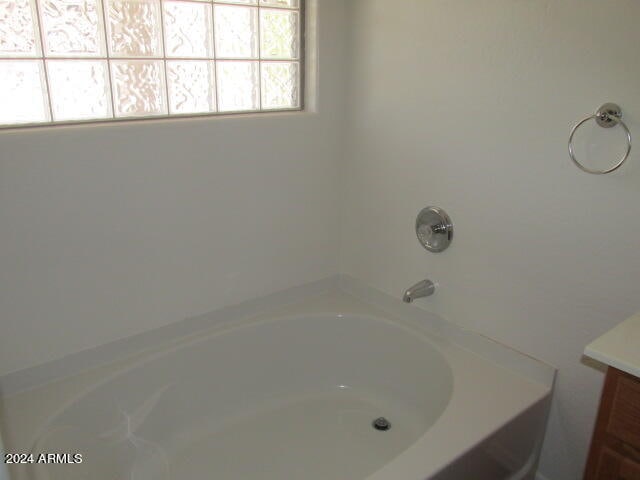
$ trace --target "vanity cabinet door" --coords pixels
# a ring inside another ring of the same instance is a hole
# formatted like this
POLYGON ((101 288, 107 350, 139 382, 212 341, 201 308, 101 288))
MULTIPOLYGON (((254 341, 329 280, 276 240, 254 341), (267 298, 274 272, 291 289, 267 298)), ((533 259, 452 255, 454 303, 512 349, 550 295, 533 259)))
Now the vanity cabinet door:
POLYGON ((628 459, 623 459, 620 470, 620 478, 623 480, 640 480, 640 464, 637 463, 628 459))
POLYGON ((618 375, 609 418, 606 428, 607 432, 616 437, 625 443, 637 449, 640 448, 640 382, 637 378, 618 375))
POLYGON ((585 480, 640 480, 640 379, 631 375, 610 367, 607 372, 597 420, 585 473, 585 480))
POLYGON ((597 472, 595 477, 599 480, 640 480, 640 464, 637 463, 625 457, 606 447, 603 447, 600 452, 600 456, 598 460, 597 472))

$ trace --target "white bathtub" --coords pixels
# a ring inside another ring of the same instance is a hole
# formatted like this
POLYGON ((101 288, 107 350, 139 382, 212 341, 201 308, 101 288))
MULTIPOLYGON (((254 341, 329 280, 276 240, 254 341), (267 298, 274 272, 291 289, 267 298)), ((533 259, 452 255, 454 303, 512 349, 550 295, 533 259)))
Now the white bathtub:
POLYGON ((33 454, 36 462, 40 453, 68 453, 69 464, 9 465, 15 480, 169 480, 231 479, 380 480, 532 478, 544 428, 554 370, 493 343, 427 317, 426 312, 354 286, 355 282, 341 280, 342 289, 330 288, 327 293, 309 292, 306 300, 278 307, 271 300, 260 315, 244 315, 201 322, 187 335, 172 335, 123 360, 115 361, 21 392, 5 395, 3 414, 8 452, 33 454), (371 421, 384 416, 392 425, 386 432, 374 429, 371 421), (377 297, 377 306, 354 298, 358 292, 377 297), (82 463, 74 463, 73 454, 82 454, 82 463))

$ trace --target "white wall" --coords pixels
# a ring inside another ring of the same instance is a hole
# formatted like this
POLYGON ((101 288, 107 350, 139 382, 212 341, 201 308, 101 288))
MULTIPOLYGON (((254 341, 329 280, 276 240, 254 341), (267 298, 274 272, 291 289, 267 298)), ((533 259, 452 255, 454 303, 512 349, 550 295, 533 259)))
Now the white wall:
MULTIPOLYGON (((341 270, 397 296, 411 284, 427 276, 440 284, 435 296, 417 303, 457 323, 481 332, 560 367, 558 388, 540 470, 551 480, 580 479, 601 387, 602 373, 580 363, 584 345, 640 308, 640 149, 636 148, 628 164, 618 173, 604 177, 584 174, 570 163, 565 149, 570 126, 608 100, 620 103, 635 137, 640 139, 640 65, 638 60, 640 1, 542 0, 532 1, 358 0, 352 1, 352 72, 347 173, 343 180, 345 196, 341 270), (441 254, 429 254, 418 245, 413 228, 416 213, 427 204, 445 207, 456 225, 452 248, 441 254)), ((615 158, 623 148, 621 132, 587 127, 578 139, 582 153, 595 163, 598 153, 615 158)))
POLYGON ((319 6, 320 26, 317 43, 320 66, 316 112, 134 123, 65 128, 43 128, 0 133, 0 374, 35 365, 64 355, 247 299, 337 273, 338 227, 337 182, 342 120, 345 18, 342 0, 323 0, 319 6))
MULTIPOLYGON (((335 273, 339 211, 342 215, 341 269, 399 297, 407 285, 428 276, 440 284, 436 295, 418 303, 461 325, 477 330, 560 367, 559 384, 541 470, 551 480, 580 478, 602 379, 601 373, 580 363, 584 345, 639 308, 640 156, 637 149, 621 172, 603 178, 580 173, 567 159, 566 142, 569 126, 607 100, 619 102, 635 135, 640 137, 640 66, 637 61, 639 2, 632 0, 453 1, 449 0, 320 0, 320 67, 318 113, 293 114, 25 130, 0 134, 0 375, 184 318, 335 273), (452 248, 439 255, 426 253, 416 242, 412 224, 419 209, 431 203, 444 207, 452 216, 457 230, 452 248), (342 151, 345 58, 352 56, 347 151, 342 151), (350 50, 345 52, 347 26, 353 35, 350 50)), ((619 133, 587 127, 579 141, 593 157, 619 154, 619 133)))

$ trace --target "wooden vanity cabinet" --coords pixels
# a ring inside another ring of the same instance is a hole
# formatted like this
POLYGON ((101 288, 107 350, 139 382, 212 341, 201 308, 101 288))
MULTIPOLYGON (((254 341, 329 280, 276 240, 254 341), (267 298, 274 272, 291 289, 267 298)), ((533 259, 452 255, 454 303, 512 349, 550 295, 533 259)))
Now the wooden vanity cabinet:
POLYGON ((594 433, 587 462, 584 480, 640 480, 640 379, 609 366, 606 376, 594 433))

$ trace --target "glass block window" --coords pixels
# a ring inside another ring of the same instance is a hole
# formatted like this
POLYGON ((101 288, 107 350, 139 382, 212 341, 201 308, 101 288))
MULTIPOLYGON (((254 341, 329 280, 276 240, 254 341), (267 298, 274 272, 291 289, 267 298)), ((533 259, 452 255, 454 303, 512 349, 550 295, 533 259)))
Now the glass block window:
POLYGON ((303 0, 0 0, 0 126, 192 115, 302 109, 302 56, 303 0))

